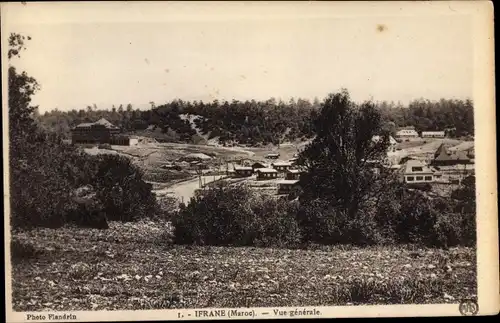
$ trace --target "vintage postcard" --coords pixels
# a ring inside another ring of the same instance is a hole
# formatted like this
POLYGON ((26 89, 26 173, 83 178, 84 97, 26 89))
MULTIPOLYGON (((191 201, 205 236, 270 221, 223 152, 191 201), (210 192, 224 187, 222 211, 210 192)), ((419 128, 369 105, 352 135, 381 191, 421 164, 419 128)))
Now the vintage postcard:
POLYGON ((490 1, 388 2, 79 2, 1 3, 2 35, 4 206, 7 322, 257 319, 492 315, 499 312, 499 287, 493 9, 490 1))

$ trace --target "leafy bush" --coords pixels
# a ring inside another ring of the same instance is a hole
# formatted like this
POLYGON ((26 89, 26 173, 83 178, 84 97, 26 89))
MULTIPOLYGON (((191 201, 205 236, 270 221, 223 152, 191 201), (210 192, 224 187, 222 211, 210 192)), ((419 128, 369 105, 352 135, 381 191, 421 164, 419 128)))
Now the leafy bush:
POLYGON ((71 166, 67 164, 73 153, 71 147, 60 145, 46 137, 41 133, 33 135, 30 139, 24 138, 11 148, 10 163, 11 226, 16 227, 31 227, 35 226, 58 227, 65 223, 64 215, 76 206, 70 198, 73 185, 71 166))
POLYGON ((177 198, 167 196, 165 197, 157 198, 157 202, 156 212, 150 216, 151 219, 157 221, 170 221, 174 218, 177 213, 178 202, 177 198))
POLYGON ((462 237, 462 243, 460 244, 467 246, 473 246, 475 245, 477 240, 476 235, 477 235, 476 226, 476 214, 474 213, 463 213, 461 217, 462 237))
POLYGON ((140 170, 125 157, 117 155, 107 155, 89 156, 70 146, 60 144, 58 138, 51 138, 42 132, 25 139, 13 148, 10 162, 11 178, 11 226, 16 227, 62 227, 66 222, 88 227, 107 228, 107 219, 129 221, 148 216, 155 212, 156 203, 150 185, 144 182, 140 170), (78 189, 89 184, 93 185, 92 205, 75 200, 74 194, 78 189))
POLYGON ((66 218, 68 223, 74 224, 81 227, 101 229, 109 229, 108 219, 105 213, 98 207, 93 203, 92 204, 86 203, 81 203, 73 210, 68 213, 66 218))
POLYGON ((173 220, 175 242, 179 244, 251 246, 294 246, 300 241, 300 232, 293 213, 294 206, 285 201, 279 201, 260 196, 255 192, 243 186, 228 186, 221 182, 209 189, 202 191, 190 200, 187 206, 182 205, 178 215, 173 220))
POLYGON ((34 246, 26 242, 13 238, 12 240, 11 238, 10 251, 12 260, 23 260, 31 258, 33 258, 39 255, 41 253, 34 246))
POLYGON ((329 202, 319 199, 311 201, 304 201, 300 206, 298 213, 298 219, 304 238, 303 242, 311 243, 309 242, 324 244, 344 244, 371 245, 382 241, 383 237, 376 222, 375 214, 367 209, 358 211, 354 216, 350 216, 345 209, 332 207, 329 202))
POLYGON ((436 247, 447 247, 459 245, 462 243, 463 238, 461 218, 461 214, 442 214, 437 217, 436 222, 433 227, 431 238, 426 243, 430 245, 436 247))
POLYGON ((94 179, 96 186, 96 198, 101 204, 106 215, 110 220, 129 221, 134 221, 145 217, 152 216, 155 211, 156 202, 155 197, 151 190, 152 186, 144 181, 142 172, 139 168, 132 164, 130 159, 126 157, 118 155, 98 155, 98 169, 94 179))
POLYGON ((344 240, 343 235, 343 229, 346 224, 346 220, 344 214, 339 214, 330 206, 328 202, 321 199, 316 199, 314 200, 302 202, 299 209, 297 219, 303 233, 303 238, 305 242, 315 242, 329 244, 338 243, 344 240))
POLYGON ((298 211, 297 219, 303 235, 303 242, 308 243, 331 244, 352 244, 361 245, 384 244, 412 244, 431 247, 450 247, 460 245, 471 246, 475 244, 476 236, 475 213, 469 212, 461 212, 460 203, 449 198, 432 198, 419 190, 410 190, 399 187, 386 191, 376 203, 367 203, 356 213, 349 216, 340 208, 332 206, 329 201, 323 199, 309 200, 302 201, 298 211))
POLYGON ((460 203, 450 198, 431 198, 419 190, 412 191, 404 189, 396 192, 389 191, 379 203, 376 217, 377 229, 381 234, 385 242, 390 243, 398 242, 425 245, 431 247, 448 247, 460 245, 472 246, 475 242, 475 213, 461 212, 460 203))
POLYGON ((418 191, 408 191, 402 196, 400 213, 395 220, 395 230, 397 241, 401 243, 425 243, 430 238, 437 215, 429 199, 425 195, 418 191))
POLYGON ((302 239, 300 229, 296 220, 296 216, 298 209, 298 203, 290 202, 284 199, 274 199, 264 195, 261 195, 256 197, 252 204, 253 211, 257 216, 257 223, 256 236, 254 242, 255 246, 290 247, 295 247, 299 245, 302 239))

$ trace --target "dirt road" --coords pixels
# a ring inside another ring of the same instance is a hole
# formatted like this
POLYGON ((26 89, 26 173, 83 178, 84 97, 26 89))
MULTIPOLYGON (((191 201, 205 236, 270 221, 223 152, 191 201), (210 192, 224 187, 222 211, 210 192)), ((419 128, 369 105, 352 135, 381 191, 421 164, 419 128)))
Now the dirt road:
MULTIPOLYGON (((190 198, 194 196, 195 191, 200 188, 199 185, 199 178, 194 179, 175 184, 169 187, 162 189, 152 191, 158 195, 172 195, 178 198, 182 202, 187 202, 190 198)), ((202 183, 207 184, 214 181, 226 177, 222 175, 206 176, 202 176, 202 183)))

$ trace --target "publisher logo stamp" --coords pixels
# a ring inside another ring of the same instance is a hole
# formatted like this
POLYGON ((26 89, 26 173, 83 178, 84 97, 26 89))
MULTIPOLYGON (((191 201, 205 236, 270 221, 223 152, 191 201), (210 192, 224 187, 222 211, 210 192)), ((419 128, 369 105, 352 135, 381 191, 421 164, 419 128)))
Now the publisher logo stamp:
POLYGON ((477 314, 478 312, 479 307, 477 302, 473 300, 463 300, 460 302, 459 309, 460 313, 465 316, 473 316, 477 314))

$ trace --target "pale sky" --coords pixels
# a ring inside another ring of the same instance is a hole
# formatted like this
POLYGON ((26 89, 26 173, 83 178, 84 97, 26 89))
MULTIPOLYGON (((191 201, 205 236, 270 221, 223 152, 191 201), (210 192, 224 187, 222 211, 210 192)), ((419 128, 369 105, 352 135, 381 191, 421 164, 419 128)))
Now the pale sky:
POLYGON ((152 100, 158 105, 177 98, 185 100, 264 100, 274 97, 278 99, 325 97, 329 93, 346 87, 356 102, 369 99, 407 102, 412 99, 471 98, 473 89, 473 63, 472 20, 458 10, 437 10, 431 14, 408 14, 417 10, 398 10, 399 15, 388 16, 365 5, 362 13, 324 4, 313 5, 306 2, 295 6, 274 4, 229 5, 221 15, 221 4, 173 5, 163 8, 158 4, 148 7, 143 4, 98 7, 99 3, 67 6, 13 4, 6 12, 8 31, 31 36, 21 60, 12 60, 12 64, 36 78, 41 85, 41 91, 35 96, 34 103, 40 105, 40 111, 78 109, 94 104, 101 108, 130 103, 136 108, 147 107, 152 100))

